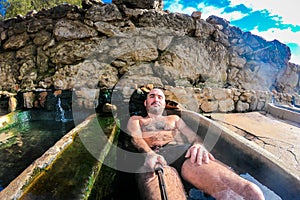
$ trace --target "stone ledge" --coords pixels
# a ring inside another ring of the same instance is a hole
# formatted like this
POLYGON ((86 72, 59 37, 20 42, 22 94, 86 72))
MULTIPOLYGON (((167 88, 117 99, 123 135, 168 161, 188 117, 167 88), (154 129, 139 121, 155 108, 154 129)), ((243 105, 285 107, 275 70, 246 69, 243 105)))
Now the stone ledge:
POLYGON ((275 105, 271 103, 269 103, 267 107, 267 112, 274 116, 284 120, 288 120, 292 122, 299 123, 300 125, 300 109, 288 107, 288 106, 275 105), (292 109, 296 110, 294 112, 292 109), (298 112, 295 112, 297 111, 298 109, 298 112))

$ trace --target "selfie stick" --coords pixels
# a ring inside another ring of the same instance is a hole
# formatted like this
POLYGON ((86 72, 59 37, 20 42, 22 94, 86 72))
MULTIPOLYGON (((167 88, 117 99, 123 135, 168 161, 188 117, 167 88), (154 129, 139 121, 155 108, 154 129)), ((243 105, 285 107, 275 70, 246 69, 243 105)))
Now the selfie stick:
POLYGON ((158 176, 159 183, 161 192, 161 196, 162 200, 168 200, 167 194, 166 191, 166 187, 163 176, 164 170, 163 172, 163 167, 160 163, 156 163, 155 168, 154 166, 155 172, 158 176))

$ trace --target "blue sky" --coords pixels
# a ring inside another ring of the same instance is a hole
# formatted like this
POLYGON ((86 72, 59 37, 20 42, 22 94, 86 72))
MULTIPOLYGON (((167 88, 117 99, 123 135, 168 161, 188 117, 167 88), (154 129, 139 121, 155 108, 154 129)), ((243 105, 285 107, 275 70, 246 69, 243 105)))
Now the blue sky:
MULTIPOLYGON (((292 55, 290 62, 300 64, 300 18, 298 13, 299 11, 297 0, 244 0, 242 1, 236 0, 164 0, 164 9, 172 12, 176 12, 190 14, 194 11, 202 11, 202 19, 205 19, 211 15, 215 15, 230 21, 230 25, 237 26, 244 31, 249 31, 253 34, 258 35, 269 41, 276 39, 290 47, 292 55)), ((110 3, 112 0, 103 0, 103 2, 110 3)))

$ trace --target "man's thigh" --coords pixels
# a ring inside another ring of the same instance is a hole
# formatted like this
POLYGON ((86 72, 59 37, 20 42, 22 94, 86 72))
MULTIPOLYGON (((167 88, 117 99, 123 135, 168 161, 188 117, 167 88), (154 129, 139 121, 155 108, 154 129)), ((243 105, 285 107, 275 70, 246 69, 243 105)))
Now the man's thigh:
POLYGON ((230 189, 236 191, 243 183, 247 182, 228 167, 218 161, 211 161, 207 164, 198 165, 196 164, 192 164, 188 158, 183 164, 181 174, 184 179, 199 189, 209 194, 213 194, 221 191, 230 189))

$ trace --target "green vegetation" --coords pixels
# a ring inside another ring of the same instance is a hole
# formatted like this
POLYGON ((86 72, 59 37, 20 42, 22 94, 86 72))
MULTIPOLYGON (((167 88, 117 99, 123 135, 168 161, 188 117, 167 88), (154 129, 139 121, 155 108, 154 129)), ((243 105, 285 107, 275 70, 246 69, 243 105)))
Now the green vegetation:
POLYGON ((81 0, 9 0, 10 5, 7 9, 7 10, 5 18, 6 19, 18 16, 16 15, 20 15, 25 16, 26 14, 27 13, 33 10, 37 10, 37 11, 54 7, 60 4, 66 3, 76 5, 81 6, 81 0))

